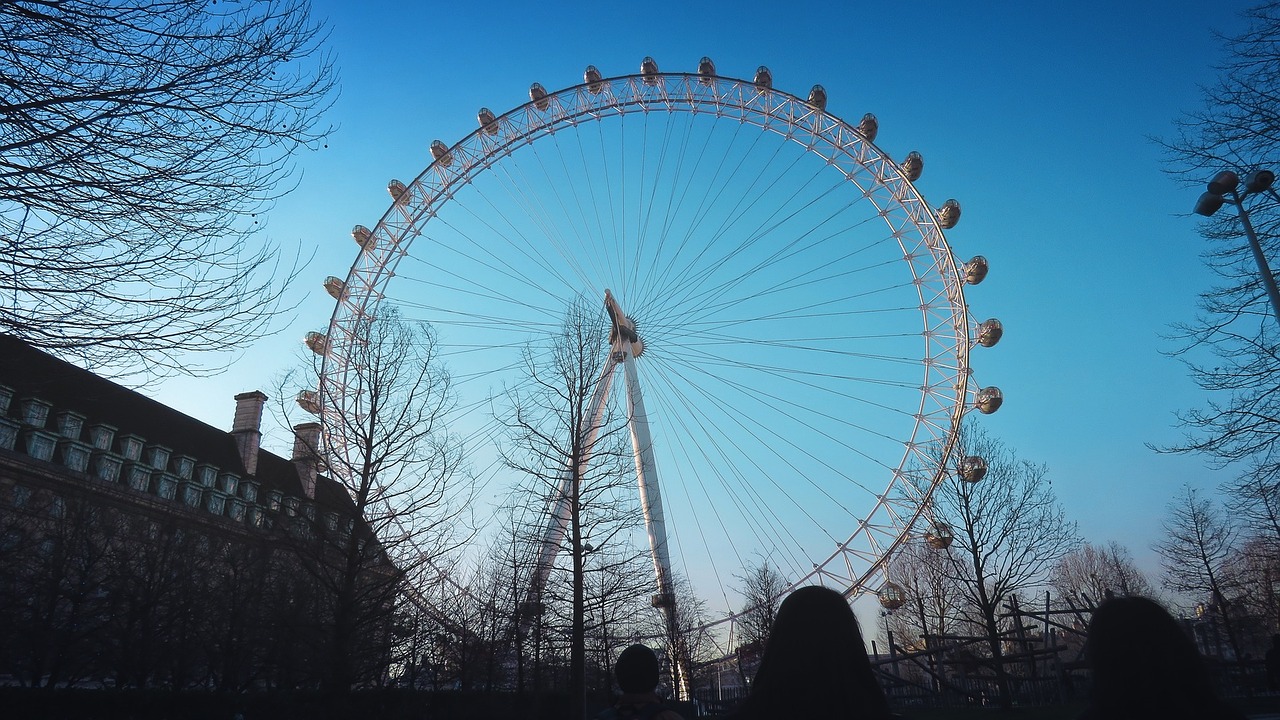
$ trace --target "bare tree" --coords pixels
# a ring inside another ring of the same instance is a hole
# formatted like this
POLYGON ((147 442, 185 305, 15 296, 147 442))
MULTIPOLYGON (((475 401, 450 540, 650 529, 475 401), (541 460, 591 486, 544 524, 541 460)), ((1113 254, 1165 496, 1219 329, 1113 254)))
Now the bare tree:
MULTIPOLYGON (((1278 332, 1257 265, 1245 240, 1238 214, 1229 208, 1204 221, 1201 230, 1209 244, 1202 256, 1220 281, 1200 294, 1200 310, 1195 319, 1177 326, 1174 338, 1195 382, 1211 394, 1206 404, 1179 414, 1187 435, 1182 443, 1161 450, 1202 453, 1221 466, 1240 464, 1245 484, 1265 484, 1274 493, 1280 448, 1280 353, 1276 341, 1278 332)), ((1169 174, 1197 189, 1222 170, 1235 170, 1241 177, 1280 154, 1280 75, 1274 70, 1280 62, 1280 3, 1271 0, 1243 12, 1248 27, 1237 35, 1220 37, 1227 58, 1217 66, 1218 81, 1203 88, 1203 106, 1185 115, 1173 136, 1160 141, 1166 151, 1169 174)), ((1247 199, 1250 215, 1265 255, 1274 258, 1280 249, 1280 196, 1273 192, 1255 194, 1247 199)))
POLYGON ((745 684, 748 675, 754 675, 754 666, 766 646, 782 597, 788 586, 787 579, 763 556, 756 564, 742 569, 741 574, 734 576, 739 583, 738 590, 742 598, 742 607, 735 626, 738 637, 737 662, 739 672, 745 684))
POLYGON ((511 446, 503 452, 507 465, 532 481, 547 510, 531 514, 541 520, 535 528, 541 550, 534 569, 530 603, 542 604, 551 561, 563 551, 568 555, 570 603, 570 717, 583 718, 585 704, 586 618, 587 597, 586 574, 587 547, 612 547, 636 522, 640 514, 627 507, 628 497, 634 498, 634 491, 624 487, 631 454, 626 450, 625 421, 596 395, 605 391, 602 380, 614 365, 608 337, 609 325, 600 312, 581 300, 571 305, 550 347, 525 347, 523 384, 508 390, 510 411, 502 420, 510 430, 511 446), (545 524, 548 520, 557 525, 548 535, 545 524))
POLYGON ((1161 557, 1165 572, 1164 583, 1169 589, 1207 600, 1211 611, 1222 619, 1231 647, 1237 658, 1241 657, 1239 640, 1233 623, 1235 610, 1230 600, 1236 593, 1226 565, 1237 552, 1237 535, 1217 506, 1210 500, 1201 496, 1193 487, 1186 486, 1170 504, 1163 524, 1164 538, 1153 547, 1161 557))
POLYGON ((999 618, 1004 606, 1018 594, 1046 583, 1052 566, 1080 543, 1075 524, 1067 519, 1053 491, 1046 467, 1018 458, 1015 452, 999 441, 970 426, 960 440, 961 455, 984 457, 989 470, 979 482, 966 482, 957 472, 949 476, 934 493, 934 516, 954 529, 954 541, 943 551, 949 574, 960 590, 962 618, 983 630, 1004 707, 1011 706, 1007 672, 1004 663, 999 618))
POLYGON ((310 18, 308 0, 218 4, 197 0, 160 0, 122 3, 105 0, 65 0, 61 2, 0 3, 5 52, 0 55, 0 109, 4 130, 0 143, 0 329, 46 350, 117 368, 191 372, 181 353, 224 349, 265 332, 281 294, 274 247, 249 244, 261 214, 289 188, 290 156, 300 147, 319 143, 330 130, 316 123, 331 100, 335 77, 329 57, 321 51, 324 29, 310 18))
MULTIPOLYGON (((359 330, 363 342, 353 344, 343 387, 326 384, 326 406, 344 408, 344 412, 328 414, 320 442, 309 448, 320 472, 342 484, 349 503, 297 516, 297 548, 307 570, 317 579, 329 601, 326 685, 338 690, 374 681, 379 668, 385 669, 395 638, 390 636, 393 614, 405 592, 416 598, 439 574, 437 564, 464 539, 454 536, 455 519, 468 502, 468 483, 457 482, 462 453, 445 425, 454 403, 449 376, 438 361, 432 329, 402 321, 397 311, 388 307, 378 317, 365 319, 359 330)), ((286 397, 296 374, 282 379, 279 392, 286 397)), ((297 442, 308 442, 304 431, 297 442)))
POLYGON ((1152 596, 1153 589, 1145 575, 1134 563, 1127 549, 1114 541, 1105 547, 1087 544, 1063 556, 1056 564, 1052 573, 1052 585, 1059 596, 1074 601, 1082 600, 1086 606, 1095 605, 1108 596, 1152 596))

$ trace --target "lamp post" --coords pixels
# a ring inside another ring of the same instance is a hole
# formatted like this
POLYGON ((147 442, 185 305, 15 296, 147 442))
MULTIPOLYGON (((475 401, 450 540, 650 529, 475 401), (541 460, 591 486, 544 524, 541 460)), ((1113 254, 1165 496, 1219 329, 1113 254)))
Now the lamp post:
POLYGON ((1270 190, 1276 176, 1271 170, 1254 170, 1244 180, 1244 193, 1239 192, 1240 180, 1235 172, 1227 170, 1219 173, 1208 183, 1206 192, 1201 195, 1194 208, 1194 213, 1207 217, 1211 216, 1225 203, 1231 203, 1236 207, 1277 320, 1280 323, 1280 292, 1265 257, 1248 213, 1243 204, 1243 200, 1250 195, 1270 190))

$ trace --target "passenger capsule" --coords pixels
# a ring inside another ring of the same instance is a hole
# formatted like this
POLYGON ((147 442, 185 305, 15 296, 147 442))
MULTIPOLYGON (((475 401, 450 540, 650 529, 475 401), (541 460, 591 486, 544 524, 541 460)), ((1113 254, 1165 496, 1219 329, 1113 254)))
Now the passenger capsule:
POLYGON ((773 85, 773 80, 771 72, 767 67, 762 65, 758 67, 754 77, 754 84, 761 89, 772 89, 773 85))
POLYGON ((584 82, 587 84, 589 92, 595 94, 600 92, 603 87, 603 82, 601 72, 593 65, 589 65, 584 72, 584 82))
POLYGON ((353 238, 362 249, 368 247, 371 241, 371 231, 366 227, 362 225, 355 225, 351 232, 353 238))
POLYGON ((934 523, 933 527, 924 533, 924 539, 927 545, 933 549, 942 550, 946 549, 951 545, 954 540, 954 536, 949 525, 940 521, 934 523))
POLYGON ((306 333, 304 341, 307 347, 314 353, 318 355, 324 355, 328 352, 329 340, 326 334, 314 331, 306 333))
POLYGON ((535 82, 530 86, 529 93, 530 99, 538 110, 545 111, 549 108, 548 94, 544 87, 539 83, 535 82))
POLYGON ((429 147, 435 162, 444 167, 449 167, 452 163, 453 159, 448 147, 441 140, 434 140, 429 147))
POLYGON ((976 337, 977 343, 984 347, 993 347, 999 342, 1003 334, 1003 328, 1002 323, 997 319, 991 318, 984 321, 978 325, 976 337))
POLYGON ((640 68, 642 76, 646 85, 655 86, 659 83, 658 77, 660 73, 656 62, 652 57, 646 56, 643 60, 640 68))
POLYGON ((878 132, 878 121, 875 115, 871 113, 867 113, 863 117, 856 129, 868 141, 873 142, 877 136, 878 132))
POLYGON ((327 293, 335 299, 340 300, 346 298, 346 289, 344 281, 334 276, 329 276, 325 278, 323 285, 327 293))
POLYGON ((698 69, 699 81, 704 85, 712 85, 712 77, 716 76, 716 68, 714 63, 709 57, 703 56, 699 62, 698 69))
POLYGON ((318 392, 310 390, 302 390, 297 394, 296 399, 297 404, 304 410, 309 413, 316 415, 320 415, 321 409, 318 392))
POLYGON ((492 111, 487 108, 481 108, 477 116, 478 122, 483 132, 489 135, 496 135, 498 131, 498 125, 492 111))
POLYGON ((909 181, 914 182, 920 178, 922 174, 924 164, 922 155, 916 151, 911 151, 904 160, 901 166, 904 175, 909 181))
POLYGON ((408 194, 407 188, 400 180, 394 179, 388 183, 388 191, 392 198, 394 203, 399 203, 406 199, 408 194))
POLYGON ((888 610, 895 610, 901 607, 906 603, 907 599, 905 590, 898 584, 891 582, 886 582, 877 593, 878 600, 882 607, 888 610))
POLYGON ((997 387, 991 386, 979 390, 976 395, 975 400, 975 407, 984 414, 990 414, 996 412, 1001 406, 1003 402, 1003 396, 1001 391, 997 387))
POLYGON ((988 466, 984 458, 977 456, 966 456, 960 461, 958 473, 961 479, 967 482, 974 483, 978 482, 984 478, 988 470, 988 466))
POLYGON ((939 224, 942 229, 953 229, 959 220, 961 215, 961 208, 959 203, 954 199, 949 199, 938 209, 937 213, 939 224))
POLYGON ((981 283, 987 275, 989 270, 989 264, 987 260, 984 256, 978 255, 972 258, 965 264, 963 269, 965 282, 971 285, 976 285, 981 283))
POLYGON ((814 85, 812 88, 807 100, 810 105, 821 111, 825 111, 827 104, 827 94, 824 88, 820 85, 814 85))

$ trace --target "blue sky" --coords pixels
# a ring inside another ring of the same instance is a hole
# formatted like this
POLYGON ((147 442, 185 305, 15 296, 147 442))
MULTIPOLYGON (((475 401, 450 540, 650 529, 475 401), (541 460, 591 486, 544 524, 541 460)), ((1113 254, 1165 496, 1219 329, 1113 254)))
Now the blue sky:
MULTIPOLYGON (((711 56, 722 76, 749 77, 762 63, 772 70, 776 87, 801 95, 820 82, 829 94, 828 112, 852 122, 872 111, 881 123, 877 144, 899 159, 912 149, 923 153, 927 168, 917 186, 935 205, 952 196, 963 203, 963 221, 946 235, 961 260, 980 253, 991 260, 991 276, 968 294, 975 316, 1001 318, 1007 333, 998 348, 974 352, 978 382, 1002 387, 1006 406, 980 422, 1026 458, 1045 463, 1066 509, 1090 542, 1122 542, 1153 575, 1159 566, 1152 551, 1165 505, 1184 482, 1211 489, 1229 476, 1206 468, 1200 458, 1158 455, 1146 446, 1177 441, 1174 412, 1205 400, 1177 361, 1166 357, 1170 324, 1193 315, 1197 292, 1215 282, 1198 258, 1202 243, 1189 210, 1200 189, 1179 186, 1163 174, 1161 152, 1150 138, 1169 134, 1180 112, 1195 108, 1219 51, 1211 31, 1238 29, 1240 3, 1126 3, 1085 2, 1050 9, 1038 3, 850 4, 794 13, 764 2, 526 4, 509 2, 437 4, 430 11, 411 3, 315 2, 316 15, 328 18, 343 90, 328 118, 338 127, 326 146, 298 155, 298 187, 268 215, 265 237, 313 257, 290 292, 300 305, 276 335, 247 348, 229 371, 212 378, 169 380, 157 388, 158 399, 219 427, 230 427, 234 393, 270 387, 273 375, 295 364, 303 333, 325 327, 333 304, 319 285, 326 275, 345 276, 357 251, 348 233, 356 222, 372 226, 390 205, 385 186, 391 177, 409 181, 428 165, 431 140, 452 144, 473 130, 480 106, 500 112, 524 102, 531 81, 553 89, 580 83, 584 66, 594 64, 607 76, 633 73, 648 54, 666 71, 694 71, 701 56, 711 56)), ((290 440, 277 432, 267 445, 286 453, 290 440)))

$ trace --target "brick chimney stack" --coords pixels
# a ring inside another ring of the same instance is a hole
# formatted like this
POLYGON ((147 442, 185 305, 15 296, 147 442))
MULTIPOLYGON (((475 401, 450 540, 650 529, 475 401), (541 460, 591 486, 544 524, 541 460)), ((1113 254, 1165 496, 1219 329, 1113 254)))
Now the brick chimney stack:
POLYGON ((268 397, 260 391, 253 391, 235 395, 236 407, 231 433, 235 440, 247 475, 254 476, 256 472, 261 439, 261 431, 260 427, 263 408, 268 397))
POLYGON ((314 422, 294 426, 295 437, 292 455, 291 459, 297 469, 303 488, 304 493, 308 499, 314 499, 321 458, 322 443, 321 424, 314 422))

